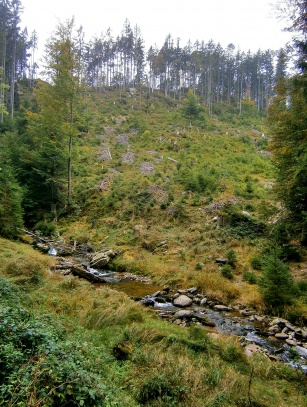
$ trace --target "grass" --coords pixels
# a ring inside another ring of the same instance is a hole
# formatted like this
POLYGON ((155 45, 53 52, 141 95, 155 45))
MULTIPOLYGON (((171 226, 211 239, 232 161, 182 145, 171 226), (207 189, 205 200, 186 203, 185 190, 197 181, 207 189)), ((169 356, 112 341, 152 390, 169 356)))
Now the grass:
MULTIPOLYGON (((267 132, 263 121, 257 114, 250 118, 237 116, 228 123, 226 105, 223 116, 206 116, 206 123, 190 127, 180 114, 177 102, 157 94, 152 95, 149 107, 135 106, 132 112, 128 97, 126 105, 119 103, 116 91, 107 90, 108 97, 92 93, 88 99, 88 107, 93 119, 89 133, 80 136, 74 150, 73 198, 76 210, 67 217, 58 218, 57 231, 66 243, 91 244, 96 252, 105 247, 120 249, 123 253, 114 261, 113 268, 148 276, 161 285, 184 288, 195 286, 220 302, 227 304, 240 303, 263 312, 264 305, 256 284, 249 283, 261 276, 259 254, 265 246, 268 230, 261 229, 263 221, 267 224, 277 217, 279 209, 271 190, 265 184, 274 181, 274 171, 270 157, 260 153, 263 142, 261 134, 267 132), (216 259, 230 257, 234 260, 231 281, 222 275, 216 259), (217 226, 216 216, 233 217, 237 222, 224 227, 217 226), (144 161, 154 166, 154 174, 144 174, 139 170, 144 161), (129 164, 122 161, 123 153, 134 152, 134 161, 129 164), (105 161, 100 157, 104 148, 110 149, 112 161, 105 161), (129 145, 122 145, 117 138, 120 133, 128 135, 129 145)), ((235 339, 222 336, 214 338, 201 328, 185 329, 158 319, 155 313, 138 305, 124 294, 105 287, 97 289, 89 283, 74 277, 58 275, 50 271, 55 259, 36 252, 28 245, 0 239, 0 274, 5 280, 3 291, 15 293, 5 299, 14 307, 21 306, 27 309, 36 321, 46 314, 61 333, 62 340, 72 350, 78 350, 90 377, 92 372, 89 366, 94 367, 97 382, 105 387, 103 406, 123 407, 156 406, 160 407, 269 406, 306 405, 306 377, 282 364, 271 361, 260 355, 248 360, 235 339), (127 349, 125 360, 117 359, 115 349, 127 349)), ((305 291, 301 285, 299 298, 284 311, 291 320, 303 322, 306 311, 305 291)), ((38 399, 28 406, 40 406, 38 399)))
MULTIPOLYGON (((213 340, 204 329, 197 327, 185 329, 165 322, 157 318, 154 312, 135 303, 124 294, 103 286, 97 290, 93 285, 74 277, 66 277, 49 272, 52 259, 35 251, 27 245, 1 240, 0 262, 6 266, 1 268, 1 278, 5 280, 8 287, 16 287, 14 296, 7 296, 10 306, 20 306, 18 301, 30 312, 35 322, 49 315, 55 330, 60 329, 63 343, 70 342, 75 350, 82 352, 87 361, 82 367, 95 366, 97 385, 104 385, 106 397, 104 405, 114 405, 122 407, 145 405, 150 406, 249 406, 248 385, 251 371, 254 367, 250 397, 255 405, 268 406, 284 406, 294 403, 298 406, 304 406, 307 401, 301 382, 307 380, 297 372, 277 362, 273 363, 259 355, 252 359, 247 359, 237 341, 230 337, 223 336, 213 340), (32 267, 42 264, 40 271, 43 284, 30 285, 22 276, 28 277, 29 264, 27 258, 32 259, 32 267), (121 361, 114 357, 113 348, 122 344, 127 344, 129 351, 127 360, 121 361), (18 253, 18 264, 23 264, 17 274, 10 272, 15 253, 18 253)), ((44 385, 37 381, 38 386, 44 385)), ((38 372, 41 368, 37 365, 38 372)))

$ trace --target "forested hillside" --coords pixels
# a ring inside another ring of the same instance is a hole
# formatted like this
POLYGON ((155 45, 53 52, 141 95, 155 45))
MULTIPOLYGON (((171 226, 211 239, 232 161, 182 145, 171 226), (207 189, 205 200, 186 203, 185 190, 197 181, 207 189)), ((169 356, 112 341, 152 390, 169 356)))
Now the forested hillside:
POLYGON ((299 57, 292 60, 290 50, 260 50, 255 54, 238 50, 231 44, 225 49, 211 40, 183 45, 169 34, 160 50, 152 46, 146 51, 140 28, 125 21, 122 32, 115 38, 110 30, 87 42, 82 28, 75 27, 74 19, 58 24, 46 45, 43 75, 36 64, 37 36, 20 30, 22 3, 18 0, 0 0, 0 264, 0 404, 11 406, 212 406, 306 406, 307 313, 306 212, 307 179, 306 130, 306 81, 305 2, 284 0, 291 11, 288 29, 298 34, 292 48, 299 57), (91 277, 114 273, 120 281, 129 280, 129 292, 122 292, 119 284, 94 284, 75 275, 88 275, 88 267, 101 252, 112 255, 91 277), (248 334, 250 324, 262 338, 259 343, 248 334), (159 302, 173 305, 163 313, 154 309, 159 302), (144 297, 144 283, 155 292, 155 296, 144 297), (187 304, 175 305, 179 297, 186 297, 187 304), (295 63, 295 73, 290 75, 287 66, 295 63), (261 340, 270 345, 265 349, 261 340))

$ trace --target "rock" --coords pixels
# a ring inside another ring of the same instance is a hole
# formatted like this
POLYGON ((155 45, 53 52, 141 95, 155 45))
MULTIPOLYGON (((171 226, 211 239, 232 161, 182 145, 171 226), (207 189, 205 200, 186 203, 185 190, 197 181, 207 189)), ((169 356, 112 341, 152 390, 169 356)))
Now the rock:
POLYGON ((307 358, 307 349, 303 347, 299 346, 295 346, 295 349, 300 356, 306 358, 307 358))
POLYGON ((286 339, 286 343, 291 346, 297 346, 297 341, 294 339, 286 339))
POLYGON ((200 315, 196 315, 197 320, 203 325, 211 327, 215 327, 217 325, 212 321, 207 318, 207 317, 200 315))
POLYGON ((262 352, 262 348, 258 345, 253 343, 246 345, 244 349, 244 352, 247 357, 250 357, 257 353, 258 353, 262 352))
POLYGON ((178 319, 192 319, 195 315, 194 311, 190 310, 181 310, 177 312, 176 311, 175 318, 178 319))
POLYGON ((147 306, 153 306, 155 303, 154 299, 150 297, 145 297, 141 299, 140 302, 142 305, 147 306))
POLYGON ((288 339, 290 337, 285 333, 277 333, 276 332, 275 337, 282 340, 288 339))
POLYGON ((90 267, 97 268, 102 268, 104 267, 113 259, 119 254, 118 252, 114 252, 112 249, 106 248, 101 252, 96 254, 92 259, 90 263, 90 267))
POLYGON ((300 328, 296 328, 298 329, 295 329, 295 337, 297 337, 299 339, 307 339, 307 331, 304 330, 300 328))
POLYGON ((227 264, 227 260, 222 258, 217 258, 216 261, 216 263, 220 265, 224 265, 227 264))
POLYGON ((245 310, 241 310, 240 313, 242 316, 252 316, 257 314, 255 313, 257 312, 253 311, 247 309, 243 309, 245 310))
POLYGON ((285 325, 285 326, 288 330, 295 331, 295 327, 289 323, 287 321, 285 325))
POLYGON ((189 294, 193 294, 192 295, 196 293, 197 292, 197 288, 193 287, 192 287, 187 290, 189 294))
POLYGON ((36 248, 43 253, 48 253, 49 249, 50 249, 49 245, 44 243, 38 242, 36 242, 35 245, 36 248))
POLYGON ((202 306, 206 304, 207 302, 207 298, 206 297, 201 300, 200 305, 202 305, 202 306))
POLYGON ((287 322, 288 323, 290 323, 286 320, 281 318, 276 318, 269 324, 272 325, 285 326, 287 322))
POLYGON ((230 311, 234 310, 230 307, 224 305, 218 304, 216 305, 214 305, 213 309, 214 309, 218 311, 230 311))
POLYGON ((93 273, 80 266, 74 265, 73 265, 71 269, 72 274, 73 274, 86 279, 92 282, 99 282, 103 283, 106 282, 105 278, 102 276, 101 276, 99 272, 93 273))
POLYGON ((276 333, 280 332, 280 327, 278 325, 274 325, 272 326, 268 329, 268 333, 271 335, 275 335, 276 333))
POLYGON ((192 299, 191 299, 185 295, 180 295, 179 297, 174 300, 173 304, 178 307, 189 307, 192 303, 192 299))

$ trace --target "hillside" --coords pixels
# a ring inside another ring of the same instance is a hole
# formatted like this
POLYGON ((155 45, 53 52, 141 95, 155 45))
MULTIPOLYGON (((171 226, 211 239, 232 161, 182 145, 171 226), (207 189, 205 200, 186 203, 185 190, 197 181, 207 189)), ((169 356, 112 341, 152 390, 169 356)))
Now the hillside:
POLYGON ((274 171, 271 161, 271 155, 267 150, 269 140, 264 121, 253 106, 246 105, 247 112, 241 116, 226 110, 224 114, 210 116, 203 111, 192 123, 182 115, 183 104, 160 95, 151 94, 147 100, 145 91, 128 91, 119 98, 118 92, 109 90, 104 94, 89 94, 89 105, 97 108, 94 120, 97 128, 77 139, 73 169, 73 195, 77 206, 76 215, 66 218, 58 217, 57 231, 66 242, 89 243, 98 251, 107 246, 122 250, 124 254, 115 261, 116 266, 151 277, 161 284, 181 285, 194 284, 208 288, 225 301, 251 294, 245 301, 254 305, 262 305, 256 289, 252 294, 250 285, 242 283, 242 272, 251 269, 250 259, 257 255, 265 243, 268 222, 273 220, 278 212, 278 206, 273 198, 272 190, 274 171), (234 250, 237 258, 234 280, 230 281, 222 277, 215 260, 220 257, 225 258, 228 250, 234 250))
MULTIPOLYGON (((151 280, 153 289, 187 290, 193 287, 213 302, 238 308, 242 306, 261 313, 267 311, 263 297, 259 292, 259 278, 263 275, 262 262, 270 245, 275 221, 280 215, 280 206, 274 195, 274 168, 269 150, 270 137, 265 120, 251 102, 242 103, 241 115, 236 108, 222 104, 215 105, 210 116, 204 105, 191 94, 179 101, 145 89, 128 89, 124 92, 109 88, 102 92, 87 92, 87 128, 83 128, 73 140, 71 205, 69 209, 52 207, 31 228, 36 235, 66 248, 69 254, 68 261, 81 255, 87 257, 108 247, 120 254, 108 266, 114 271, 133 273, 137 280, 151 280)), ((18 402, 28 406, 77 405, 96 406, 284 406, 294 403, 298 406, 306 405, 304 374, 262 351, 250 358, 236 337, 185 319, 172 324, 157 316, 156 311, 137 303, 114 285, 96 285, 66 272, 57 272, 57 266, 64 259, 41 254, 22 241, 31 243, 32 239, 20 233, 16 242, 1 239, 1 273, 2 369, 6 377, 1 388, 1 402, 8 406, 18 402)), ((306 291, 302 282, 297 288, 296 300, 282 309, 283 315, 302 327, 306 322, 306 291)), ((297 281, 304 278, 304 250, 300 248, 300 263, 291 261, 290 265, 297 281)), ((130 287, 135 298, 138 284, 131 281, 130 287)), ((289 356, 294 360, 301 361, 293 349, 289 356)), ((291 242, 292 254, 298 246, 291 242)))

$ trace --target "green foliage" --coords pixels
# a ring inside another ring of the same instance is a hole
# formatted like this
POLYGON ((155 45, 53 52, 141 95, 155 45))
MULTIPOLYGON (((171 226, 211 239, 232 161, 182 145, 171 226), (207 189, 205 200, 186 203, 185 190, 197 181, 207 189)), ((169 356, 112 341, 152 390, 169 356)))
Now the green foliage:
POLYGON ((227 264, 228 264, 233 268, 235 268, 235 265, 237 261, 237 257, 235 251, 233 249, 229 249, 231 250, 228 250, 226 254, 227 264))
POLYGON ((103 406, 106 393, 101 381, 82 353, 82 348, 75 343, 65 341, 61 327, 56 326, 49 316, 35 317, 20 306, 16 300, 15 290, 6 281, 2 279, 1 292, 5 296, 1 296, 0 313, 0 404, 7 405, 32 405, 57 406, 61 405, 98 406, 103 406), (9 302, 15 306, 7 306, 9 302))
POLYGON ((245 270, 242 275, 244 281, 248 282, 250 284, 257 284, 258 280, 257 277, 254 272, 252 272, 245 270))
POLYGON ((151 405, 147 404, 155 400, 160 402, 160 405, 166 405, 170 407, 182 407, 186 404, 183 402, 185 394, 188 392, 188 388, 180 378, 173 374, 166 375, 162 374, 157 374, 147 379, 147 380, 142 386, 137 397, 137 401, 142 405, 151 405))
POLYGON ((191 88, 188 92, 187 96, 184 100, 182 110, 184 116, 190 120, 197 118, 201 110, 199 104, 199 99, 193 92, 191 88))
POLYGON ((17 233, 17 228, 21 228, 23 224, 22 197, 22 191, 16 179, 13 168, 6 157, 3 149, 0 153, 0 235, 6 237, 14 237, 17 233))
POLYGON ((269 118, 273 135, 273 141, 272 146, 275 158, 275 162, 277 170, 277 185, 276 190, 279 197, 287 210, 287 219, 292 231, 292 235, 301 234, 302 240, 307 232, 307 182, 306 178, 307 166, 307 147, 305 130, 306 128, 306 115, 301 113, 307 111, 306 72, 302 75, 298 75, 286 82, 284 87, 280 90, 269 110, 269 118))
POLYGON ((37 222, 34 228, 35 231, 45 236, 53 236, 55 233, 56 229, 56 225, 54 222, 50 222, 40 221, 38 222, 37 222))
POLYGON ((233 268, 228 264, 226 264, 221 267, 221 272, 222 276, 230 280, 233 279, 233 268))
POLYGON ((250 259, 250 264, 253 269, 257 270, 261 270, 262 268, 262 258, 259 256, 255 256, 250 259))
POLYGON ((186 191, 191 191, 197 193, 203 194, 207 193, 210 194, 214 194, 218 186, 218 174, 213 171, 193 169, 186 168, 180 168, 177 174, 175 180, 183 186, 186 191))
POLYGON ((229 214, 230 218, 230 224, 224 229, 229 233, 237 238, 245 238, 254 239, 258 237, 263 237, 265 234, 267 229, 265 224, 242 213, 234 212, 229 214))
POLYGON ((293 301, 294 288, 292 276, 289 270, 288 265, 281 261, 276 251, 274 251, 263 259, 263 273, 259 281, 259 290, 264 302, 268 309, 276 311, 283 310, 284 306, 292 303, 293 301))

